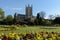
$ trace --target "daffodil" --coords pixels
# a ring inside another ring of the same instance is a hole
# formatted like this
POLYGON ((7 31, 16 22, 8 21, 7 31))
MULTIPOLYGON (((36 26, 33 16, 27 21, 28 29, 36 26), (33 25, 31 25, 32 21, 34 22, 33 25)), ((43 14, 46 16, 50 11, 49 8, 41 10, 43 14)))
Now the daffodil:
POLYGON ((52 38, 48 38, 48 40, 54 40, 52 38))
POLYGON ((23 32, 22 35, 25 36, 26 36, 26 32, 23 32))
POLYGON ((37 36, 37 40, 43 40, 42 36, 38 35, 40 36, 37 36))

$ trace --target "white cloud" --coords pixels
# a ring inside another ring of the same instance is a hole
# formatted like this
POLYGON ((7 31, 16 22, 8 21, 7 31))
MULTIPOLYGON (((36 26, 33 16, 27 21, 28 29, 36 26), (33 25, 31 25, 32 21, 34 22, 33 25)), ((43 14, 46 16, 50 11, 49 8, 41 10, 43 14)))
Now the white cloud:
POLYGON ((6 9, 5 7, 5 10, 9 10, 16 11, 21 11, 23 9, 21 8, 11 8, 7 7, 6 9))
POLYGON ((14 10, 19 11, 23 9, 21 8, 12 8, 12 10, 13 10, 16 11, 14 10))

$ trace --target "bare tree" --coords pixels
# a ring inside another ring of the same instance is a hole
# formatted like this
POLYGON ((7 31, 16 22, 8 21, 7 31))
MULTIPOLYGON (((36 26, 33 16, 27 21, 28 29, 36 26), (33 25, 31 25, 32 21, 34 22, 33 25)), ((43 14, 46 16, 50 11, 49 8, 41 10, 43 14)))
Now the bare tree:
POLYGON ((44 14, 47 14, 43 11, 40 11, 42 12, 38 12, 40 13, 40 17, 43 18, 47 15, 44 14))
POLYGON ((52 20, 54 19, 54 15, 49 15, 49 19, 52 20))

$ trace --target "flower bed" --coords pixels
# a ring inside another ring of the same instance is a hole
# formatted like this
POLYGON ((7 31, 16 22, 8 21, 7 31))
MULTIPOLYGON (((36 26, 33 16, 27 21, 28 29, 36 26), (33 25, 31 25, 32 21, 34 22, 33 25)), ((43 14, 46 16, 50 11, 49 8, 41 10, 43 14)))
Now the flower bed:
POLYGON ((15 30, 19 29, 19 27, 2 27, 1 26, 0 31, 8 31, 15 30))
POLYGON ((3 34, 5 33, 0 34, 0 39, 3 40, 60 40, 60 34, 59 34, 55 32, 36 32, 38 33, 34 32, 34 33, 32 32, 28 33, 24 32, 22 33, 15 33, 3 34))

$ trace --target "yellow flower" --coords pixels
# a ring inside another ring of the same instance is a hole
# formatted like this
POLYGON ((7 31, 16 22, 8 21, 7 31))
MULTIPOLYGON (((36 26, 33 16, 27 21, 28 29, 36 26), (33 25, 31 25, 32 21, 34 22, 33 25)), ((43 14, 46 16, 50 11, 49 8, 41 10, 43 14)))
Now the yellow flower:
POLYGON ((4 33, 0 34, 3 35, 4 35, 4 33))
POLYGON ((8 35, 5 36, 8 38, 8 35))
POLYGON ((17 38, 19 38, 19 35, 17 34, 14 36, 17 38))
POLYGON ((0 38, 2 36, 0 33, 0 38))
POLYGON ((12 33, 9 33, 8 36, 10 37, 12 33))
POLYGON ((40 39, 40 37, 37 37, 37 39, 40 39))
POLYGON ((14 36, 9 36, 12 38, 14 38, 14 36))
POLYGON ((56 37, 58 35, 54 34, 52 34, 56 37))
POLYGON ((21 34, 25 36, 26 34, 26 32, 24 32, 21 34))
POLYGON ((15 27, 15 29, 19 29, 19 27, 15 27))
POLYGON ((8 36, 12 38, 14 37, 14 33, 9 33, 8 36))
POLYGON ((55 35, 51 34, 52 37, 55 37, 53 36, 55 35))
POLYGON ((26 39, 29 40, 31 39, 26 39))
POLYGON ((52 38, 48 38, 48 40, 54 40, 52 38))
POLYGON ((40 33, 36 32, 37 35, 40 33))
POLYGON ((41 37, 37 37, 37 40, 43 40, 43 38, 41 37))

